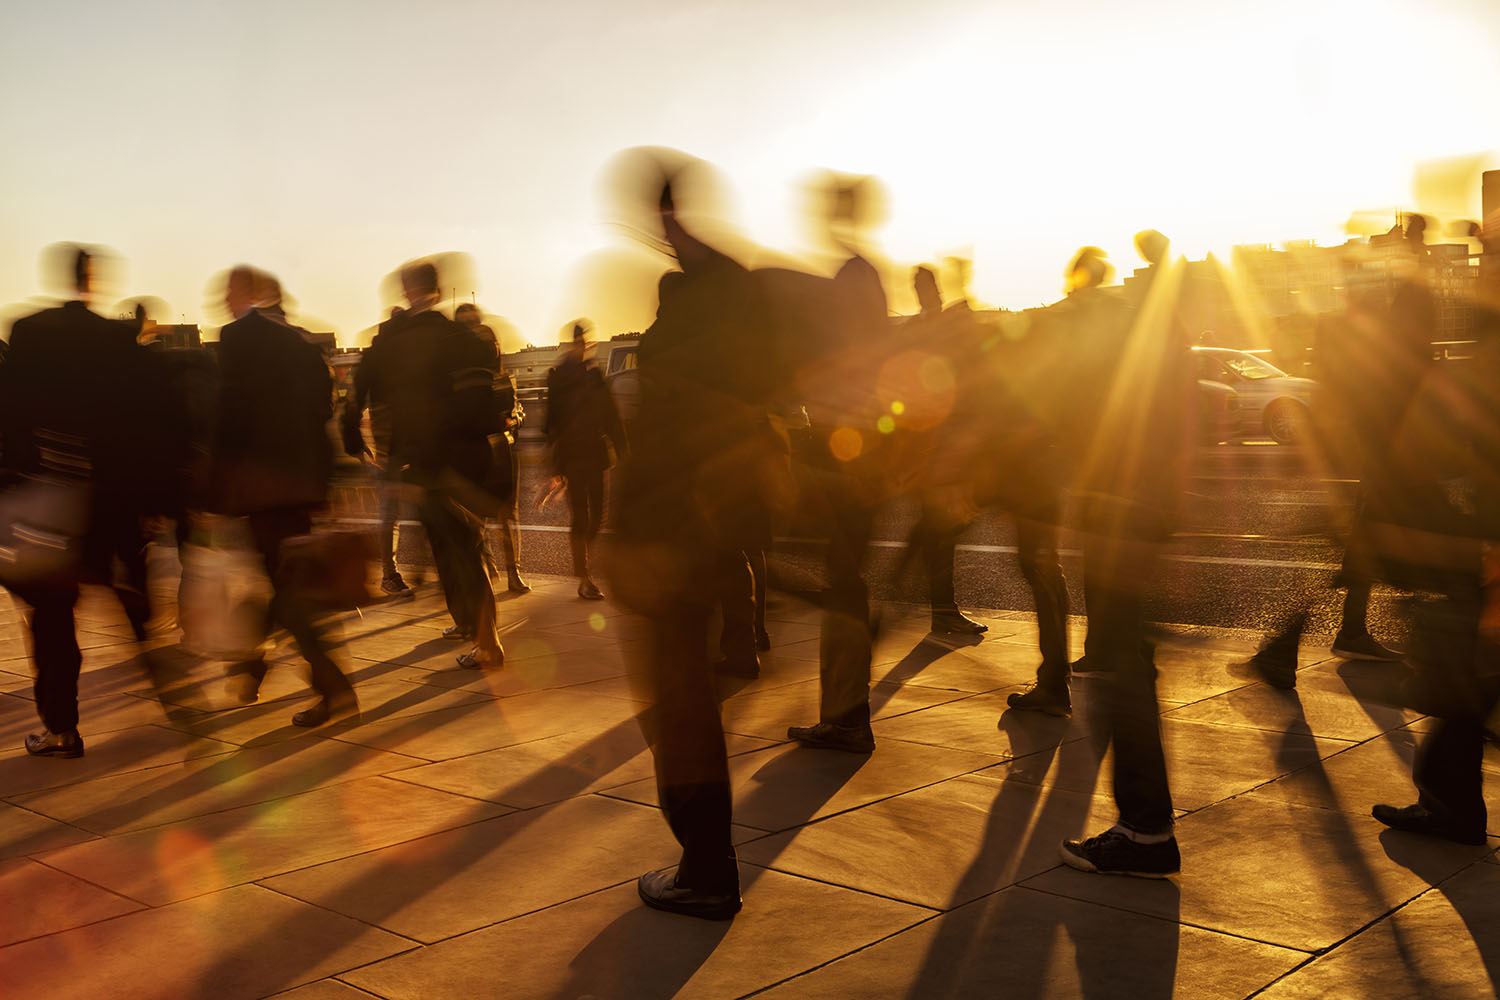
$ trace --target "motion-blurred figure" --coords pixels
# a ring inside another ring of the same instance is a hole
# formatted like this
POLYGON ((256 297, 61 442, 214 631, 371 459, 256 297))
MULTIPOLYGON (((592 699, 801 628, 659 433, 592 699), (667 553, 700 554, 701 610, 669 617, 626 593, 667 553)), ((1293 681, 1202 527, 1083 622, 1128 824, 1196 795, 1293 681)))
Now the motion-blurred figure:
MULTIPOLYGON (((83 248, 71 248, 69 264, 76 299, 19 320, 13 326, 7 358, 0 371, 0 468, 4 469, 3 501, 10 516, 29 494, 49 509, 38 513, 58 520, 44 538, 17 536, 0 555, 0 579, 33 610, 28 620, 35 668, 34 697, 45 732, 26 736, 25 749, 33 755, 81 757, 85 750, 78 728, 78 681, 82 658, 75 634, 74 611, 81 582, 113 584, 137 640, 144 640, 150 611, 145 585, 143 517, 173 505, 160 491, 171 478, 164 476, 163 439, 172 422, 171 394, 158 366, 125 324, 103 318, 89 309, 94 257, 83 248), (69 553, 43 575, 15 578, 22 549, 33 543, 69 553), (116 583, 112 563, 118 558, 129 564, 126 583, 116 583)), ((13 533, 19 516, 3 527, 13 533)))
POLYGON ((1053 350, 1064 356, 1073 377, 1052 383, 1067 386, 1067 399, 1058 401, 1056 421, 1079 503, 1088 625, 1084 658, 1095 683, 1114 757, 1113 790, 1120 819, 1100 836, 1061 844, 1063 862, 1084 871, 1163 877, 1178 872, 1180 863, 1159 723, 1154 656, 1145 641, 1143 602, 1161 546, 1173 528, 1180 499, 1184 461, 1192 433, 1189 407, 1194 386, 1186 341, 1175 321, 1176 275, 1161 262, 1152 265, 1145 299, 1137 307, 1104 286, 1112 270, 1101 251, 1091 247, 1079 251, 1067 272, 1069 294, 1042 318, 1053 350))
MULTIPOLYGON (((505 368, 494 331, 482 322, 482 313, 474 304, 461 304, 455 311, 455 320, 475 334, 480 340, 495 348, 493 390, 498 416, 503 429, 491 437, 492 465, 485 486, 498 505, 496 519, 499 523, 509 593, 527 594, 531 589, 520 575, 518 561, 519 539, 519 454, 514 445, 526 412, 517 395, 515 379, 505 368)), ((486 566, 492 577, 498 576, 487 532, 484 537, 486 566)))
POLYGON ((649 906, 708 919, 728 919, 741 909, 737 861, 731 838, 731 796, 724 738, 707 650, 709 621, 715 601, 729 580, 741 579, 745 549, 756 542, 754 526, 765 518, 764 441, 771 360, 759 290, 744 267, 689 235, 677 220, 669 186, 661 192, 661 220, 682 270, 663 278, 657 319, 640 341, 641 396, 632 452, 622 467, 616 501, 616 534, 610 560, 612 584, 621 603, 645 617, 648 641, 631 668, 634 681, 645 691, 651 706, 639 716, 655 760, 660 806, 683 851, 677 869, 649 872, 639 879, 639 894, 649 906))
POLYGON ((547 374, 548 406, 544 432, 550 448, 555 474, 565 480, 571 515, 570 538, 574 572, 579 581, 578 597, 595 601, 604 598, 590 575, 589 548, 602 527, 605 473, 611 465, 610 445, 618 457, 626 454, 626 436, 618 412, 599 369, 586 360, 586 333, 583 324, 574 324, 571 343, 563 360, 547 374))
MULTIPOLYGON (((454 625, 444 635, 474 642, 474 648, 458 656, 458 665, 472 669, 502 664, 503 654, 495 624, 495 601, 483 560, 483 518, 494 514, 494 499, 484 489, 491 463, 490 437, 500 429, 493 397, 494 348, 436 310, 440 295, 437 268, 429 261, 417 261, 402 267, 400 278, 408 309, 383 324, 360 363, 360 374, 371 400, 384 400, 390 409, 392 475, 422 491, 418 509, 454 625)), ((357 411, 344 417, 344 447, 352 456, 364 453, 357 411)))
MULTIPOLYGON (((244 517, 273 591, 263 631, 275 623, 287 628, 311 670, 311 683, 320 700, 292 717, 295 726, 317 726, 356 709, 354 690, 332 659, 309 605, 283 578, 283 542, 312 532, 312 514, 326 503, 332 456, 325 428, 332 415, 331 380, 319 350, 304 339, 305 331, 288 323, 281 311, 279 288, 270 276, 243 265, 229 271, 224 302, 235 319, 220 330, 220 390, 214 452, 216 493, 221 511, 244 517)), ((262 657, 235 665, 231 673, 243 676, 240 698, 253 703, 268 666, 262 657)))

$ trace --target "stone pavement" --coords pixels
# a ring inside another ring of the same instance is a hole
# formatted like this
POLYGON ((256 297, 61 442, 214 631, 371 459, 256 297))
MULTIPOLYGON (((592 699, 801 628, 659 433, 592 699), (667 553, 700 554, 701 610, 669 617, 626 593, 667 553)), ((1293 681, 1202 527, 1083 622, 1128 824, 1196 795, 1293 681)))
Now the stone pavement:
MULTIPOLYGON (((978 614, 991 628, 981 643, 931 642, 920 609, 887 605, 875 660, 876 753, 870 759, 788 745, 784 728, 817 718, 817 613, 805 603, 777 596, 768 615, 774 646, 759 680, 726 688, 724 706, 746 906, 732 923, 707 923, 648 910, 636 899, 635 876, 676 861, 676 847, 656 808, 651 761, 639 735, 624 659, 640 647, 640 625, 611 606, 576 600, 570 580, 538 578, 534 594, 501 602, 507 665, 484 674, 457 669, 433 583, 415 600, 341 618, 343 662, 358 686, 362 717, 309 732, 289 724, 309 699, 292 650, 278 646, 260 704, 244 707, 230 699, 220 662, 195 659, 160 641, 175 667, 155 697, 110 594, 91 590, 80 604, 83 759, 31 759, 18 748, 35 723, 21 616, 0 598, 0 907, 0 997, 123 998, 718 997, 1245 997, 1493 997, 1500 972, 1500 841, 1475 849, 1387 831, 1368 815, 1371 803, 1412 801, 1407 768, 1425 719, 1385 703, 1385 668, 1343 663, 1307 646, 1297 694, 1278 692, 1234 674, 1254 636, 1182 629, 1160 650, 1162 722, 1180 823, 1183 874, 1163 882, 1084 875, 1059 865, 1058 841, 1112 823, 1108 769, 1086 722, 1090 681, 1078 681, 1073 721, 1004 712, 1005 696, 1030 680, 1037 658, 1029 615, 978 614)), ((1486 759, 1492 816, 1500 815, 1500 755, 1486 759)))

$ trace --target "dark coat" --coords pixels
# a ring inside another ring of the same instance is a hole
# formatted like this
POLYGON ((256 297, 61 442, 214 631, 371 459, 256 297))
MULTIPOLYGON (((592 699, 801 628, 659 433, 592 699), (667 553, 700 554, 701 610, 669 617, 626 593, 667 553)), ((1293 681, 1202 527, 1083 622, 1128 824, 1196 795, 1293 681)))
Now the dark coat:
POLYGON ((219 351, 220 389, 214 453, 216 492, 221 510, 234 514, 325 503, 332 451, 325 426, 332 415, 331 379, 320 351, 304 339, 303 331, 274 316, 255 311, 221 329, 219 351))
POLYGON ((548 404, 545 433, 553 454, 554 467, 565 476, 571 470, 590 471, 607 469, 611 463, 607 442, 612 443, 616 455, 623 455, 626 449, 624 430, 613 400, 597 367, 570 357, 548 372, 548 404))
POLYGON ((488 478, 491 461, 489 437, 505 430, 494 399, 493 376, 498 363, 496 349, 463 326, 432 310, 404 313, 382 324, 356 373, 355 404, 344 413, 346 449, 353 443, 348 428, 358 426, 358 408, 364 401, 387 408, 390 424, 390 462, 420 481, 430 481, 447 469, 478 485, 488 478))

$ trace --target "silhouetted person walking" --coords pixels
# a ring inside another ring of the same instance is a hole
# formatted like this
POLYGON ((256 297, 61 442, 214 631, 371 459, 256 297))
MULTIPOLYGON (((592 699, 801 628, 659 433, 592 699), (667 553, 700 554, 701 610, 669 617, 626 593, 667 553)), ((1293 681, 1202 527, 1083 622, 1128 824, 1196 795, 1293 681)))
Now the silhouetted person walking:
POLYGON ((591 577, 588 549, 602 527, 605 473, 611 464, 610 444, 618 457, 627 453, 624 429, 600 370, 586 360, 586 339, 583 325, 574 325, 571 343, 563 360, 548 373, 548 407, 544 431, 550 447, 555 473, 566 481, 571 516, 570 537, 574 572, 579 581, 578 596, 595 601, 603 597, 591 577))
MULTIPOLYGON (((288 323, 281 311, 279 290, 270 276, 242 266, 229 271, 224 301, 236 319, 221 329, 219 347, 220 391, 214 453, 216 492, 221 511, 244 517, 273 591, 264 631, 275 623, 287 628, 311 670, 311 681, 320 701, 292 716, 294 725, 312 727, 356 709, 354 690, 333 661, 306 599, 283 579, 283 543, 311 532, 313 513, 325 505, 332 456, 325 426, 332 415, 332 385, 321 353, 304 338, 305 331, 288 323)), ((264 658, 238 664, 232 672, 246 676, 241 699, 253 703, 267 668, 264 658)))
POLYGON ((1085 247, 1069 266, 1069 296, 1046 314, 1051 346, 1073 377, 1053 384, 1068 386, 1067 400, 1059 400, 1058 421, 1079 505, 1088 627, 1084 656, 1096 686, 1114 756, 1113 791, 1120 819, 1100 836, 1061 844, 1064 863, 1085 871, 1163 877, 1177 872, 1180 865, 1156 699, 1154 658, 1145 642, 1143 604, 1161 546, 1173 528, 1180 499, 1182 468, 1191 422, 1187 417, 1193 387, 1187 345, 1173 319, 1173 276, 1157 268, 1146 300, 1137 309, 1103 286, 1111 271, 1100 250, 1085 247), (1130 392, 1116 391, 1120 379, 1128 380, 1130 392))
MULTIPOLYGON (((5 585, 32 609, 29 619, 35 668, 34 697, 45 732, 26 736, 25 749, 36 756, 81 757, 85 748, 78 730, 78 681, 82 658, 75 634, 74 611, 81 583, 113 583, 113 560, 123 553, 142 555, 141 515, 162 512, 172 501, 159 494, 165 464, 155 452, 172 417, 170 393, 157 363, 122 324, 103 318, 88 308, 94 262, 91 253, 76 247, 70 253, 71 283, 77 299, 15 321, 0 378, 0 443, 7 507, 28 493, 45 509, 35 510, 49 527, 43 540, 48 548, 67 553, 33 575, 20 563, 33 538, 9 539, 0 569, 5 585)), ((145 593, 115 586, 136 637, 142 640, 150 608, 145 593)))
POLYGON ((676 220, 669 187, 661 195, 662 222, 683 271, 663 278, 657 319, 640 341, 641 396, 633 450, 622 467, 616 502, 616 541, 611 555, 612 582, 621 604, 643 615, 647 626, 646 646, 632 663, 632 676, 650 700, 640 719, 655 760, 660 806, 683 852, 676 870, 651 871, 639 878, 638 893, 649 906, 708 919, 729 919, 741 908, 737 862, 731 838, 731 798, 724 736, 707 652, 709 618, 726 579, 744 564, 743 549, 755 541, 755 524, 765 517, 761 462, 770 360, 758 289, 745 268, 690 236, 676 220))

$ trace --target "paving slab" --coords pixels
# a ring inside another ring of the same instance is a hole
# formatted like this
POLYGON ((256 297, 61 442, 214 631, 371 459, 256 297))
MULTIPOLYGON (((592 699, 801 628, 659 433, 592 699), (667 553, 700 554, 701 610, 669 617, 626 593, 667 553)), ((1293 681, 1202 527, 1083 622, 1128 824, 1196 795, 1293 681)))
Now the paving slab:
MULTIPOLYGON (((1246 791, 1348 749, 1351 743, 1308 736, 1300 733, 1284 733, 1163 718, 1161 730, 1173 802, 1178 809, 1195 810, 1246 791)), ((1087 767, 1071 766, 1077 757, 1098 754, 1098 741, 1091 739, 1065 745, 1045 770, 1036 757, 1001 766, 1006 775, 1025 781, 1052 782, 1062 788, 1084 793, 1109 790, 1113 765, 1113 750, 1106 752, 1095 774, 1087 767)))
POLYGON ((0 946, 73 928, 141 909, 143 905, 28 859, 0 862, 0 897, 12 902, 0 909, 0 946))
POLYGON ((638 707, 620 699, 567 690, 533 692, 500 699, 490 698, 413 717, 378 720, 347 728, 337 733, 339 739, 431 761, 443 760, 576 731, 601 732, 635 717, 638 707))
POLYGON ((236 748, 232 744, 186 734, 163 726, 146 725, 95 735, 87 731, 86 722, 80 722, 86 750, 84 757, 71 759, 33 757, 21 749, 0 754, 0 794, 10 798, 29 792, 75 783, 106 775, 136 770, 229 752, 236 748))
POLYGON ((251 1000, 391 956, 413 946, 409 941, 256 886, 243 886, 154 909, 149 909, 0 949, 0 979, 10 995, 49 997, 94 996, 122 1000, 251 1000))
POLYGON ((1023 997, 1032 998, 1113 997, 1221 1000, 1226 997, 1246 997, 1308 957, 1301 953, 1163 920, 1139 918, 1124 921, 1117 910, 1014 886, 912 928, 759 995, 771 1000, 841 1000, 848 997, 877 998, 1023 997))
POLYGON ((27 809, 0 802, 0 859, 34 854, 95 839, 93 834, 79 828, 47 818, 27 809))
MULTIPOLYGON (((737 756, 729 760, 735 822, 766 831, 780 831, 997 764, 997 757, 893 740, 881 741, 876 755, 866 756, 785 744, 737 756)), ((654 776, 609 790, 608 795, 655 806, 659 803, 654 776)))
MULTIPOLYGON (((399 779, 523 809, 550 804, 563 799, 654 778, 654 763, 636 721, 630 719, 602 732, 574 732, 450 760, 412 767, 392 775, 399 779)), ((732 756, 771 746, 768 741, 730 734, 726 738, 726 749, 732 756)))
POLYGON ((330 978, 321 980, 274 995, 274 1000, 369 1000, 373 995, 367 992, 348 985, 337 979, 330 978))
MULTIPOLYGON (((819 719, 819 681, 810 680, 742 695, 726 700, 721 708, 725 731, 772 740, 785 740, 788 726, 814 725, 819 719)), ((878 719, 897 715, 966 697, 967 693, 926 688, 872 684, 870 697, 873 716, 878 719)))
POLYGON ((1487 851, 1425 838, 1402 837, 1411 853, 1422 859, 1423 875, 1414 872, 1410 861, 1397 862, 1386 854, 1376 820, 1353 820, 1336 812, 1247 796, 1233 799, 1193 813, 1176 824, 1183 860, 1183 874, 1172 884, 1134 879, 1101 877, 1064 868, 1054 869, 1026 882, 1030 887, 1309 952, 1328 948, 1482 857, 1487 851))
POLYGON ((950 909, 1058 865, 1059 841, 1115 820, 1114 804, 1106 798, 971 775, 956 778, 747 844, 739 852, 744 861, 937 909, 950 909))
POLYGON ((943 636, 923 636, 916 639, 908 650, 897 659, 877 665, 873 670, 875 680, 889 684, 910 684, 926 687, 974 692, 984 692, 1027 685, 1034 681, 1040 658, 1036 648, 1001 642, 986 635, 980 640, 943 636))
POLYGON ((886 719, 877 719, 872 725, 877 741, 877 753, 887 738, 983 753, 1002 758, 1020 757, 1055 748, 1065 742, 1085 737, 1081 711, 1075 711, 1073 720, 1056 718, 1039 713, 1010 710, 1006 700, 1009 694, 1024 688, 1014 688, 958 699, 886 719))
POLYGON ((558 997, 633 998, 720 998, 742 996, 880 939, 930 915, 930 911, 774 872, 742 868, 745 909, 731 922, 706 922, 654 911, 642 906, 632 882, 347 973, 343 978, 390 1000, 446 996, 523 1000, 558 997))
POLYGON ((1295 691, 1282 691, 1259 682, 1164 713, 1164 718, 1206 722, 1282 732, 1297 732, 1361 743, 1420 719, 1419 713, 1358 698, 1359 684, 1353 685, 1333 666, 1326 663, 1300 671, 1295 691))
POLYGON ((157 826, 192 817, 286 797, 322 787, 411 767, 415 759, 332 740, 312 740, 301 743, 284 743, 98 778, 16 798, 15 803, 40 814, 104 835, 157 826))
MULTIPOLYGON (((1256 789, 1252 796, 1335 810, 1354 816, 1368 818, 1373 805, 1383 803, 1401 806, 1416 801, 1417 795, 1411 779, 1412 762, 1421 734, 1403 729, 1363 743, 1324 761, 1319 765, 1289 775, 1256 789)), ((1481 764, 1484 774, 1483 788, 1489 815, 1489 830, 1500 834, 1500 758, 1490 757, 1481 764)))
POLYGON ((1500 868, 1475 864, 1360 933, 1334 951, 1320 957, 1275 983, 1260 996, 1276 1000, 1339 996, 1452 998, 1466 1000, 1495 997, 1500 979, 1500 868))
POLYGON ((264 884, 276 890, 424 942, 438 941, 636 878, 643 872, 675 861, 679 851, 657 810, 598 796, 588 796, 509 815, 268 879, 264 884))
POLYGON ((439 830, 471 824, 504 813, 506 808, 376 776, 258 804, 205 815, 44 853, 38 860, 131 898, 156 906, 411 839, 439 830))
POLYGON ((525 645, 513 642, 506 649, 505 662, 501 667, 476 671, 449 665, 430 671, 421 679, 423 683, 455 690, 478 692, 498 697, 573 686, 621 676, 626 673, 626 665, 620 652, 612 647, 544 652, 526 657, 518 655, 525 645))

